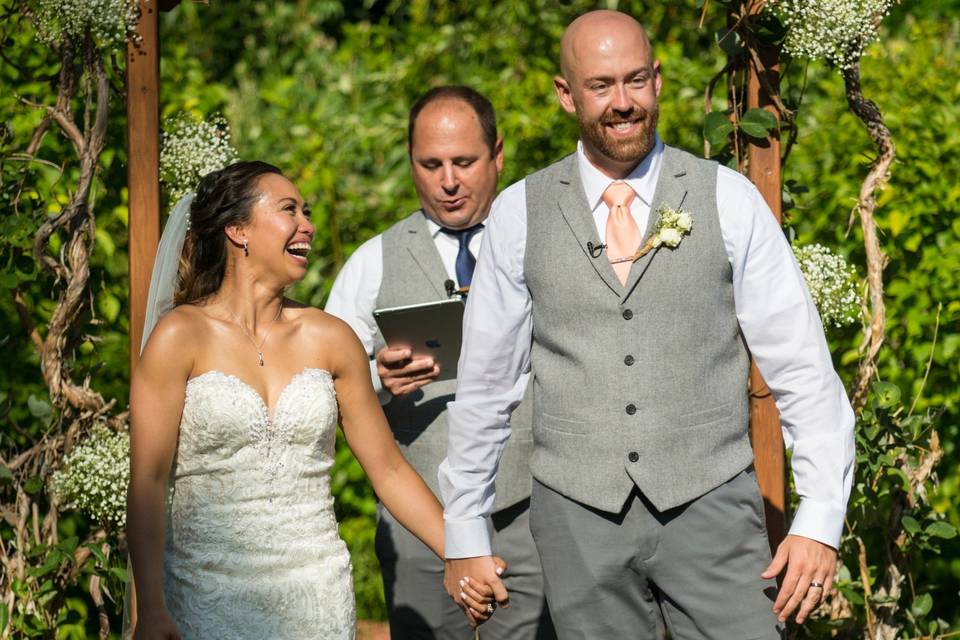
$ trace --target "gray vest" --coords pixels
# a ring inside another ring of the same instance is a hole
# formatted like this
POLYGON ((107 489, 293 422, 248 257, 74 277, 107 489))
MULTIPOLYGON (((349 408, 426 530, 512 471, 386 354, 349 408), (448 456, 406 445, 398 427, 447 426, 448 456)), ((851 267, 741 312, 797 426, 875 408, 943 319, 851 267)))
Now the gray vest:
MULTIPOLYGON (((378 308, 421 303, 447 298, 444 283, 448 277, 422 211, 417 211, 389 228, 382 236, 383 278, 377 301, 378 308)), ((456 379, 431 383, 406 397, 394 397, 384 408, 389 423, 404 454, 439 498, 437 471, 446 454, 448 441, 447 404, 455 397, 456 379)), ((529 462, 533 447, 531 431, 531 410, 529 402, 521 402, 511 417, 512 434, 503 452, 496 481, 495 512, 529 497, 531 489, 531 478, 529 462)), ((383 337, 377 333, 375 352, 384 346, 383 337)))
POLYGON ((731 268, 720 232, 716 200, 717 164, 666 146, 645 238, 652 232, 660 204, 682 208, 693 216, 693 229, 674 250, 661 246, 633 264, 626 286, 620 284, 605 252, 593 258, 586 244, 601 244, 573 154, 526 178, 527 230, 524 271, 532 299, 533 327, 532 360, 535 448, 530 468, 539 481, 570 498, 607 512, 619 512, 635 486, 660 510, 676 507, 709 491, 745 469, 753 460, 748 434, 748 354, 735 313, 731 268))

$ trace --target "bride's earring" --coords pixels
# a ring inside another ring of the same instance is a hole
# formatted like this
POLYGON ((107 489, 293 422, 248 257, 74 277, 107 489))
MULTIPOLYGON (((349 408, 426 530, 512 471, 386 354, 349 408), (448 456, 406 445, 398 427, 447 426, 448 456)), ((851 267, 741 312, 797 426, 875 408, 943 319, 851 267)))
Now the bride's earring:
POLYGON ((248 240, 245 239, 243 243, 243 248, 244 254, 247 258, 249 255, 248 240))

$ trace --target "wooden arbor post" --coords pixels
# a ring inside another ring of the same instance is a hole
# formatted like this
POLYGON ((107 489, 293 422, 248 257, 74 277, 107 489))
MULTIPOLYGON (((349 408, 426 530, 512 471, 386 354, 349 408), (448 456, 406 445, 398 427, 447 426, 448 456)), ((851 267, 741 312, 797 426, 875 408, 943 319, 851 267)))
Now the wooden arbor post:
MULTIPOLYGON (((750 403, 751 433, 757 478, 764 499, 768 536, 771 547, 774 551, 786 535, 787 528, 786 507, 786 481, 784 447, 779 415, 771 393, 754 363, 751 370, 750 385, 750 403)), ((779 131, 773 130, 764 142, 751 138, 748 147, 748 176, 758 189, 779 222, 781 218, 781 164, 779 131)), ((762 79, 758 74, 757 65, 751 61, 748 65, 747 108, 765 108, 776 117, 778 113, 764 85, 774 91, 779 88, 778 50, 765 46, 758 52, 764 75, 762 79)), ((762 3, 754 3, 750 13, 758 13, 762 3)))
POLYGON ((140 16, 136 31, 136 39, 130 38, 127 48, 128 181, 129 201, 128 229, 130 353, 131 374, 138 361, 146 310, 147 296, 160 233, 159 137, 160 133, 159 112, 159 39, 158 22, 159 12, 172 10, 181 0, 139 0, 140 16))

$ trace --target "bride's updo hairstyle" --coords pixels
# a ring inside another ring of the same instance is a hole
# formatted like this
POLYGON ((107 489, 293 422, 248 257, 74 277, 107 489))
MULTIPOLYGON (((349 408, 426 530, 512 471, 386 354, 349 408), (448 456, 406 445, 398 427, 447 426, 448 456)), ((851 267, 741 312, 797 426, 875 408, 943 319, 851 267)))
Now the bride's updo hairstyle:
POLYGON ((224 231, 227 226, 249 223, 252 206, 259 195, 257 184, 260 177, 267 174, 282 174, 279 168, 267 163, 258 161, 241 161, 205 175, 198 184, 195 196, 190 206, 190 222, 179 264, 179 280, 174 299, 176 305, 201 301, 218 290, 223 280, 227 259, 227 245, 230 241, 224 231))

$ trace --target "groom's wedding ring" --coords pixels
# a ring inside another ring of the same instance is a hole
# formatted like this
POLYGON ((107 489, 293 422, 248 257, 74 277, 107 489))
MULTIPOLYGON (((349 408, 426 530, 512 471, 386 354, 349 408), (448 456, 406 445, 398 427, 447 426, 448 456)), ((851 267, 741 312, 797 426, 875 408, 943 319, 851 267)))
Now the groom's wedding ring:
POLYGON ((809 588, 817 588, 822 589, 823 587, 823 583, 816 581, 811 581, 809 588))
POLYGON ((495 606, 491 603, 489 605, 488 603, 486 610, 488 614, 493 614, 495 610, 495 606))

